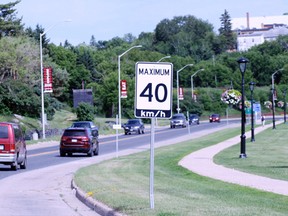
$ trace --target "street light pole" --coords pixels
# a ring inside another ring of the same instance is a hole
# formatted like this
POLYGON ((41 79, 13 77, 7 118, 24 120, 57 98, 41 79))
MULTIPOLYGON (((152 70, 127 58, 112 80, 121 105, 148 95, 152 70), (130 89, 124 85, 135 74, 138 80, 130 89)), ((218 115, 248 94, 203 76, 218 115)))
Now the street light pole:
POLYGON ((44 139, 46 138, 45 131, 45 119, 44 114, 45 116, 44 107, 44 89, 43 72, 43 60, 42 41, 42 37, 50 30, 57 25, 63 22, 71 22, 71 20, 63 20, 65 21, 61 21, 51 26, 45 31, 42 33, 40 33, 40 65, 41 83, 41 113, 42 131, 42 138, 44 139))
POLYGON ((186 65, 177 71, 177 112, 178 114, 180 110, 179 105, 179 72, 183 70, 184 69, 189 66, 193 66, 193 64, 188 64, 186 65))
POLYGON ((273 119, 272 123, 273 121, 273 125, 272 129, 276 129, 275 122, 275 107, 274 103, 275 105, 274 96, 275 92, 274 81, 274 75, 278 72, 283 70, 284 69, 279 69, 273 73, 271 77, 272 83, 271 94, 272 92, 272 111, 273 119))
POLYGON ((171 58, 171 56, 167 56, 163 57, 159 60, 156 62, 160 62, 164 59, 171 58))
POLYGON ((239 158, 245 158, 247 157, 246 152, 246 144, 245 127, 245 120, 246 122, 245 113, 245 102, 244 81, 244 76, 246 69, 246 64, 249 62, 247 58, 242 57, 237 60, 242 76, 242 80, 241 84, 242 88, 242 92, 241 99, 242 103, 241 110, 241 137, 240 135, 241 143, 240 154, 239 158))
POLYGON ((135 48, 139 48, 143 46, 142 45, 138 45, 136 46, 130 47, 130 48, 118 56, 118 116, 119 120, 118 122, 121 126, 121 86, 120 81, 121 83, 121 78, 120 73, 121 75, 120 65, 120 61, 121 57, 127 53, 131 50, 135 48))
POLYGON ((275 89, 273 88, 271 88, 271 92, 272 104, 272 121, 273 125, 272 129, 276 129, 275 122, 275 103, 274 105, 275 101, 274 103, 274 97, 275 89))
POLYGON ((198 70, 192 75, 191 76, 191 85, 192 99, 194 99, 194 91, 193 78, 198 72, 203 71, 204 71, 204 69, 200 69, 198 70))
POLYGON ((286 93, 287 89, 286 88, 283 92, 284 98, 284 125, 286 122, 286 107, 287 109, 286 100, 286 93))
POLYGON ((254 117, 253 102, 254 102, 253 99, 253 95, 254 87, 255 83, 254 82, 250 82, 249 85, 251 93, 251 142, 255 142, 254 129, 254 117))

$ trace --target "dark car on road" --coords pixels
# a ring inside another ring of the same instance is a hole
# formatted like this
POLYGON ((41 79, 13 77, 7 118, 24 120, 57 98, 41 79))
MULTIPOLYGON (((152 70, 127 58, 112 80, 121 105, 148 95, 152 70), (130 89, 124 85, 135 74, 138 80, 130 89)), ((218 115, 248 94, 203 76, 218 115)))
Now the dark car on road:
POLYGON ((73 128, 74 127, 78 127, 87 128, 85 127, 92 128, 96 128, 97 130, 97 126, 91 121, 78 121, 73 123, 72 123, 71 127, 73 128))
POLYGON ((133 133, 144 134, 145 132, 145 128, 144 124, 141 119, 129 119, 123 126, 125 135, 133 133))
POLYGON ((200 117, 196 114, 190 114, 189 117, 189 125, 196 124, 200 124, 200 117))
POLYGON ((209 119, 210 123, 215 122, 221 123, 220 122, 220 115, 218 114, 213 114, 209 116, 209 119))
POLYGON ((170 122, 170 128, 181 127, 186 127, 187 125, 187 123, 185 115, 181 113, 177 114, 174 114, 171 119, 170 122))
POLYGON ((71 126, 71 128, 89 128, 93 131, 91 132, 98 136, 98 127, 91 121, 76 121, 78 122, 74 122, 71 126))
POLYGON ((195 114, 190 114, 189 117, 189 125, 196 124, 200 124, 200 119, 199 115, 195 114))
POLYGON ((91 128, 87 127, 76 127, 72 128, 73 127, 65 129, 60 141, 60 146, 59 150, 60 152, 60 156, 63 157, 67 154, 71 157, 73 153, 84 153, 91 157, 94 155, 98 155, 99 153, 98 131, 96 130, 91 130, 91 128))

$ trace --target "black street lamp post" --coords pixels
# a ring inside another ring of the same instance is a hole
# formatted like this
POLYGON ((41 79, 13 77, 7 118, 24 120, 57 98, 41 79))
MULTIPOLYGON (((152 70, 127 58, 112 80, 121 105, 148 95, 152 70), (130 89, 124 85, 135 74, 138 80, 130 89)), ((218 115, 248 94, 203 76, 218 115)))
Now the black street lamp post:
POLYGON ((242 88, 242 92, 241 99, 242 103, 241 110, 241 137, 240 135, 241 143, 240 154, 239 158, 245 158, 247 157, 246 152, 246 145, 245 126, 245 100, 244 83, 244 76, 246 69, 246 64, 249 62, 247 58, 242 57, 237 60, 237 61, 239 65, 240 70, 242 75, 242 84, 241 82, 242 88))
POLYGON ((240 135, 241 143, 240 154, 239 158, 245 158, 247 157, 246 152, 246 144, 245 125, 246 121, 245 112, 245 93, 244 86, 245 84, 244 79, 244 75, 246 70, 246 66, 249 61, 248 60, 248 59, 242 57, 237 60, 242 76, 241 88, 242 87, 241 95, 242 93, 241 98, 242 103, 241 110, 241 137, 240 135))
POLYGON ((275 122, 275 107, 274 102, 275 104, 274 100, 274 96, 275 90, 274 88, 271 88, 272 102, 272 121, 273 125, 272 129, 276 129, 275 122))
POLYGON ((249 85, 251 93, 251 142, 255 142, 254 129, 254 117, 253 102, 254 102, 253 99, 253 95, 254 87, 255 83, 254 82, 250 82, 249 85))
POLYGON ((286 122, 286 107, 287 109, 286 100, 286 93, 287 89, 286 88, 283 92, 284 98, 284 125, 286 122))

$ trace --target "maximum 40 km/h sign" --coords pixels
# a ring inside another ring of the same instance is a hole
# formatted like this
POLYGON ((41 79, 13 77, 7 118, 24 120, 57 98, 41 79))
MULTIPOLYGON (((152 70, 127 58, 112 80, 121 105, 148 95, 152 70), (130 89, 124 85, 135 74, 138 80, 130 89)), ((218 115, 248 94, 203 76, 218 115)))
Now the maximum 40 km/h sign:
POLYGON ((135 117, 144 118, 171 118, 172 112, 172 94, 173 72, 173 67, 172 63, 158 62, 136 62, 136 78, 135 87, 136 91, 135 96, 135 117))

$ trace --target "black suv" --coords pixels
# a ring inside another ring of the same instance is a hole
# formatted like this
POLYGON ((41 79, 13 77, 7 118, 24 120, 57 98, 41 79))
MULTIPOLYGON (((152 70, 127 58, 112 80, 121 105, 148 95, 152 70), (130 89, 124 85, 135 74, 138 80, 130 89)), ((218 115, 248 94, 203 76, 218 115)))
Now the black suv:
POLYGON ((189 117, 189 125, 196 124, 200 124, 200 117, 196 114, 190 114, 189 117))
POLYGON ((129 119, 123 126, 125 135, 130 134, 134 132, 135 133, 142 134, 140 133, 144 134, 145 133, 145 129, 144 124, 141 119, 129 119))
POLYGON ((59 150, 60 152, 60 156, 63 157, 67 154, 72 157, 72 153, 85 153, 89 156, 91 157, 94 155, 98 155, 99 153, 98 131, 99 130, 91 130, 91 128, 85 127, 87 128, 81 127, 78 128, 76 127, 72 128, 69 128, 65 129, 60 141, 60 146, 59 150))

